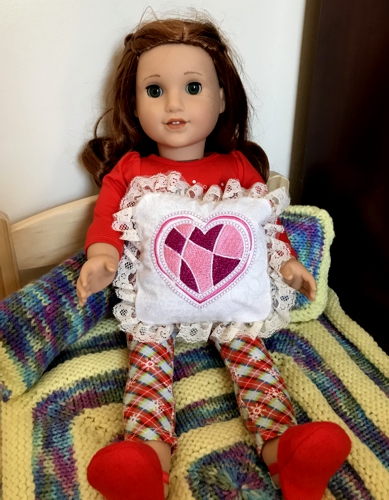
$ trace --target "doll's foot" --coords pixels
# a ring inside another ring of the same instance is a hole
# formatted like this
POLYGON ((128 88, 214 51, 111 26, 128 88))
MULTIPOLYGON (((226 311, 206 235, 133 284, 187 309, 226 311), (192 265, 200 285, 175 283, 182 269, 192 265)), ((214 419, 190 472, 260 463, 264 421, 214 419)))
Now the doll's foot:
POLYGON ((169 484, 169 474, 163 471, 157 453, 149 446, 143 442, 123 441, 105 447, 97 452, 93 457, 87 469, 87 478, 92 487, 102 494, 106 500, 164 500, 164 484, 169 484))
POLYGON ((330 479, 341 466, 346 459, 351 449, 351 441, 341 427, 334 423, 326 422, 314 422, 290 427, 279 439, 277 455, 278 462, 268 465, 271 476, 278 474, 282 493, 285 500, 321 500, 330 479))

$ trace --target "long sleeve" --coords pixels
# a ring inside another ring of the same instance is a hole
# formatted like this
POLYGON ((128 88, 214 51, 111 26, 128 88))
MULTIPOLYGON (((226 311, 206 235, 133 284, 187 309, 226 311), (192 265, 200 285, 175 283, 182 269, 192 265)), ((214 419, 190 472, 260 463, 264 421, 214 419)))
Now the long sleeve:
POLYGON ((121 256, 124 242, 120 239, 121 233, 112 229, 113 215, 120 210, 120 203, 132 179, 139 174, 140 168, 140 161, 139 154, 133 152, 125 155, 118 163, 109 174, 104 177, 100 193, 95 207, 93 221, 87 232, 85 247, 85 252, 92 243, 106 243, 110 244, 116 248, 121 256))

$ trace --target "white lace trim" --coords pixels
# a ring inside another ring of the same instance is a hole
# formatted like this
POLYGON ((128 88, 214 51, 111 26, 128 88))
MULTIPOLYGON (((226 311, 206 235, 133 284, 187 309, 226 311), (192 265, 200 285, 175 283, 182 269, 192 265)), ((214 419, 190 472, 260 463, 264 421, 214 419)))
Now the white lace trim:
POLYGON ((120 327, 140 342, 161 342, 169 338, 173 333, 188 342, 206 341, 210 337, 221 343, 230 342, 233 338, 245 335, 254 338, 258 336, 267 337, 289 324, 290 312, 295 302, 295 291, 285 283, 280 272, 281 265, 290 259, 290 248, 276 237, 285 230, 277 222, 277 217, 289 206, 289 197, 283 187, 269 193, 265 184, 257 182, 249 189, 242 188, 238 180, 228 180, 223 193, 219 186, 213 184, 205 193, 202 184, 189 185, 182 177, 180 173, 174 171, 167 174, 160 174, 149 177, 135 177, 121 203, 121 209, 114 217, 113 228, 123 233, 121 238, 126 241, 116 277, 113 283, 121 302, 114 307, 114 314, 120 322, 120 327), (168 325, 149 325, 138 320, 135 313, 136 283, 136 273, 139 262, 139 238, 136 225, 132 218, 133 208, 143 195, 151 192, 168 193, 209 201, 215 201, 243 197, 263 198, 269 201, 272 208, 272 215, 264 226, 269 257, 268 270, 271 284, 272 310, 265 320, 252 323, 229 322, 183 323, 168 325))

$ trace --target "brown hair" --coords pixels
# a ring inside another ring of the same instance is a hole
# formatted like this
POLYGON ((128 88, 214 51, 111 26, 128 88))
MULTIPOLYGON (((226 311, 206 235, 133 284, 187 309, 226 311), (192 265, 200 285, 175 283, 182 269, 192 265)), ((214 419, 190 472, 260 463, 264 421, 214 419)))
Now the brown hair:
POLYGON ((210 20, 164 19, 141 23, 136 30, 125 37, 125 48, 114 79, 112 90, 113 108, 104 113, 95 126, 95 138, 88 143, 82 155, 84 166, 93 176, 97 185, 101 185, 103 177, 109 172, 124 154, 130 151, 137 151, 142 157, 158 152, 156 144, 144 133, 135 114, 135 97, 136 75, 139 56, 144 52, 160 45, 173 43, 197 46, 205 50, 213 60, 218 77, 220 86, 224 89, 226 108, 220 115, 214 130, 206 140, 205 151, 210 152, 228 153, 235 149, 243 153, 266 181, 268 177, 269 167, 267 156, 260 146, 248 140, 248 126, 249 104, 243 85, 232 58, 232 54, 222 35, 210 20), (108 134, 98 138, 97 130, 102 118, 106 119, 108 134))

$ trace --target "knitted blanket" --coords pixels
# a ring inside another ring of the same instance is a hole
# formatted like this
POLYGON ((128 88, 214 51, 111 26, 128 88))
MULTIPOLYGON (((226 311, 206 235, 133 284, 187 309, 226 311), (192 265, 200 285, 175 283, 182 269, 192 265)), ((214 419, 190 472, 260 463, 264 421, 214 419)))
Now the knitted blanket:
MULTIPOLYGON (((0 303, 0 386, 2 421, 2 475, 4 500, 85 500, 102 498, 86 481, 86 466, 96 451, 113 441, 122 439, 122 400, 127 370, 125 339, 114 319, 107 317, 113 303, 113 294, 110 288, 90 298, 85 308, 78 308, 74 287, 84 257, 80 252, 46 276, 0 303)), ((331 480, 325 498, 388 500, 389 493, 389 359, 366 332, 344 314, 334 292, 328 290, 329 247, 333 237, 332 223, 327 213, 313 207, 291 207, 283 217, 283 222, 300 259, 314 275, 318 285, 317 300, 312 304, 299 295, 290 326, 265 341, 285 380, 299 421, 326 420, 338 422, 352 439, 352 452, 340 471, 331 480)), ((282 499, 280 492, 273 489, 266 467, 257 456, 252 439, 240 418, 231 381, 216 350, 208 344, 176 344, 174 391, 176 405, 176 430, 179 440, 171 471, 170 500, 229 500, 282 499)))
MULTIPOLYGON (((29 391, 3 405, 3 491, 5 500, 54 499, 96 499, 101 498, 86 482, 85 469, 93 454, 100 448, 114 440, 121 439, 121 403, 126 373, 126 351, 124 338, 113 319, 104 319, 76 343, 64 351, 50 367, 38 384, 29 391)), ((330 292, 326 311, 316 320, 292 325, 265 341, 286 381, 299 423, 314 420, 329 420, 337 422, 346 430, 352 441, 352 451, 347 461, 330 482, 325 498, 388 500, 389 493, 389 359, 377 346, 368 334, 344 314, 334 293, 330 292)), ((173 459, 170 500, 215 499, 282 499, 281 494, 272 487, 266 468, 256 454, 252 439, 244 427, 237 408, 231 382, 216 351, 207 344, 178 344, 176 350, 174 385, 177 415, 178 452, 173 459)))

